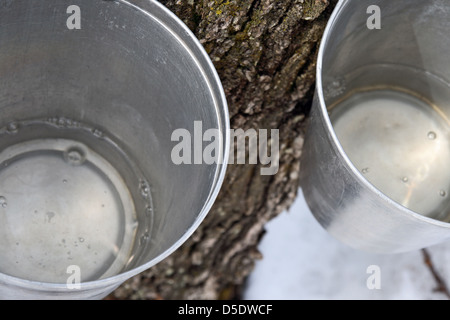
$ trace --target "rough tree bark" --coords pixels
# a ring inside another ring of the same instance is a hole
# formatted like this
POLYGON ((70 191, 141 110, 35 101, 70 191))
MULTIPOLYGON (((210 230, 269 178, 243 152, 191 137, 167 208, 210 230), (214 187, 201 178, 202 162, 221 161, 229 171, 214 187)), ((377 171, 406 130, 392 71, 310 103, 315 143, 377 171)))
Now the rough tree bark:
POLYGON ((229 299, 238 297, 246 278, 252 270, 255 260, 262 258, 256 247, 264 231, 265 223, 287 208, 296 197, 299 185, 298 181, 305 120, 310 109, 315 81, 315 65, 320 39, 336 0, 164 0, 163 3, 186 23, 199 39, 209 54, 219 73, 228 99, 232 128, 252 129, 279 129, 280 143, 280 170, 275 176, 261 176, 259 165, 230 165, 220 194, 213 209, 201 226, 188 242, 163 262, 127 282, 115 291, 109 298, 124 299, 229 299))

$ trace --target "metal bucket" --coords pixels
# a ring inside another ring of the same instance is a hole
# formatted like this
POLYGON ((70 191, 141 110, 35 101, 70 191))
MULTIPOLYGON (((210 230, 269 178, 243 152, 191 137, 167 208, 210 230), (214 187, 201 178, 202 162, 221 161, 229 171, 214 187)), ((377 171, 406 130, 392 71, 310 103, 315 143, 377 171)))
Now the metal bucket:
POLYGON ((0 294, 0 298, 79 299, 104 297, 125 281, 161 261, 178 248, 199 226, 214 202, 224 177, 229 147, 229 121, 226 101, 220 81, 211 61, 196 38, 182 22, 158 2, 149 0, 109 1, 76 0, 62 1, 43 0, 39 1, 18 0, 0 2, 0 294), (175 163, 172 157, 175 145, 172 134, 178 130, 194 135, 195 124, 200 122, 204 130, 213 129, 217 133, 214 163, 197 162, 193 165, 175 163))
POLYGON ((323 36, 317 67, 317 88, 302 160, 301 176, 303 193, 315 217, 329 233, 352 247, 378 253, 395 253, 419 249, 450 239, 450 110, 450 56, 444 53, 450 50, 450 8, 446 1, 394 1, 346 0, 338 3, 323 36))

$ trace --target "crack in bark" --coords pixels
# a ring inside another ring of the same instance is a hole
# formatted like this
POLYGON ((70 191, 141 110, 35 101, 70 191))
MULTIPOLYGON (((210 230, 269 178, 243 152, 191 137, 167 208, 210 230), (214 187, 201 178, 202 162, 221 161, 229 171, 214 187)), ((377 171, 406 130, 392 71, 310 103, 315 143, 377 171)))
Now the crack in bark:
MULTIPOLYGON (((260 4, 260 0, 253 0, 246 14, 248 17, 247 21, 245 21, 241 28, 241 30, 246 30, 248 23, 252 21, 253 15, 256 7, 260 4)), ((234 35, 235 36, 239 31, 237 32, 235 32, 234 35)))

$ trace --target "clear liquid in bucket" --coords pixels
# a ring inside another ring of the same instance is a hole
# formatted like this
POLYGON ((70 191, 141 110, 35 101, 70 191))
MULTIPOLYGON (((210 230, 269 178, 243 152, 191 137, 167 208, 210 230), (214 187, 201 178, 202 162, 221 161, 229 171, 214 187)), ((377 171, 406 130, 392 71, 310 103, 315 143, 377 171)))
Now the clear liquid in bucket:
POLYGON ((132 248, 135 242, 138 227, 137 210, 152 210, 149 186, 134 164, 104 132, 69 119, 56 117, 51 119, 13 122, 0 130, 0 273, 34 281, 66 284, 72 272, 71 266, 77 266, 82 282, 95 280, 114 275, 122 271, 129 261, 132 248))
POLYGON ((330 116, 336 134, 344 150, 351 161, 370 183, 393 200, 417 213, 436 219, 445 220, 448 215, 450 196, 450 123, 443 113, 436 107, 413 95, 406 92, 385 89, 355 93, 339 103, 331 109, 330 116))

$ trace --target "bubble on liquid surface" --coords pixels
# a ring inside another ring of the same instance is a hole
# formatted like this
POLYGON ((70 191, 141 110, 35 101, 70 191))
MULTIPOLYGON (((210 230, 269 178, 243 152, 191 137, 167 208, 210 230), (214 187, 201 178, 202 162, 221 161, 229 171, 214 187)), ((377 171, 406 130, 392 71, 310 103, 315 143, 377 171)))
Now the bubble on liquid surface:
POLYGON ((95 128, 91 130, 93 131, 92 132, 94 136, 98 138, 102 138, 104 137, 104 133, 100 130, 95 128))
POLYGON ((64 152, 64 157, 65 161, 71 165, 76 166, 82 166, 86 159, 86 157, 85 153, 81 148, 77 147, 72 147, 70 148, 64 152))
POLYGON ((6 208, 8 204, 7 203, 7 199, 5 197, 1 196, 0 197, 0 207, 5 208, 6 208))
POLYGON ((441 197, 446 197, 447 193, 445 190, 440 190, 439 194, 440 194, 441 197))
POLYGON ((428 139, 431 140, 435 140, 437 138, 437 134, 433 131, 430 131, 427 135, 428 139))
POLYGON ((403 176, 402 181, 405 183, 409 182, 409 178, 408 177, 404 177, 403 176))
POLYGON ((19 127, 20 127, 18 123, 16 122, 11 122, 7 125, 6 130, 9 134, 15 134, 19 131, 19 127))
POLYGON ((139 243, 141 246, 145 244, 145 243, 149 241, 150 237, 150 235, 149 231, 145 231, 143 235, 140 238, 139 243))
POLYGON ((363 168, 362 171, 363 174, 365 174, 369 173, 370 169, 368 168, 363 168))
POLYGON ((141 195, 145 198, 149 197, 150 193, 150 188, 148 182, 144 180, 141 180, 140 182, 140 186, 139 186, 141 193, 141 195))
POLYGON ((72 119, 64 117, 51 117, 47 119, 47 122, 60 128, 72 128, 79 127, 80 125, 78 122, 72 119))
POLYGON ((151 216, 153 212, 153 210, 151 206, 147 206, 145 209, 145 212, 147 216, 151 216))

